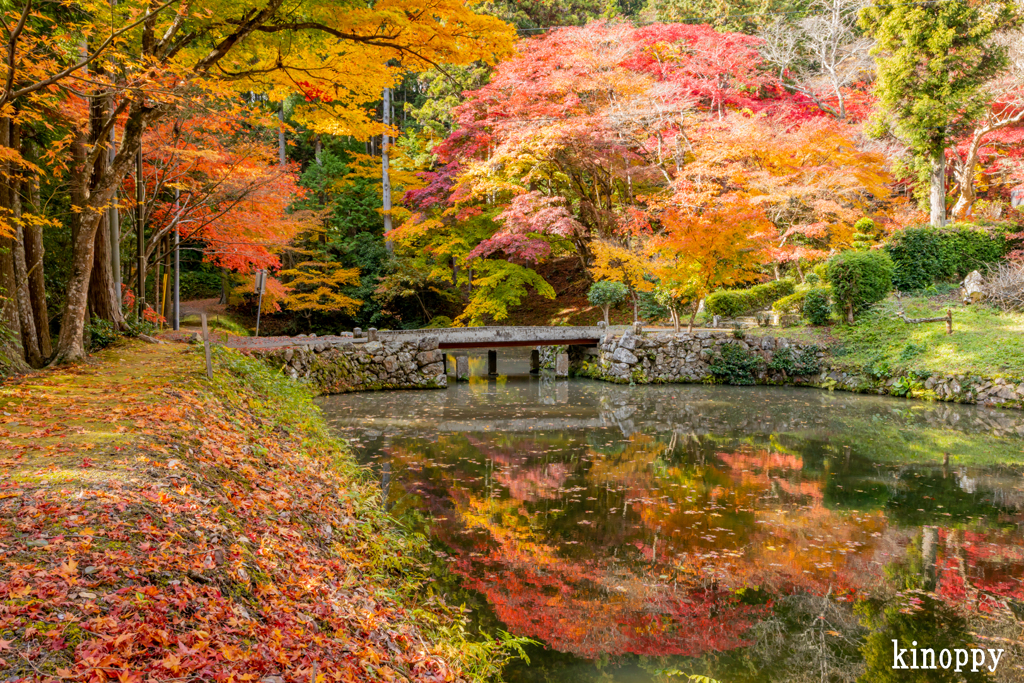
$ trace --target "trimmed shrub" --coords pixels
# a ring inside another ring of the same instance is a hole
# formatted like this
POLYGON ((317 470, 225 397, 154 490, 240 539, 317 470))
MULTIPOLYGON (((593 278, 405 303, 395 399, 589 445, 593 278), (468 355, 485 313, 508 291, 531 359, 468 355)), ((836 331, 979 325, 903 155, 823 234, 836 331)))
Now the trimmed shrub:
POLYGON ((802 310, 805 298, 808 290, 802 290, 781 298, 772 304, 772 310, 781 313, 790 313, 802 310))
POLYGON ((853 227, 855 232, 871 235, 875 235, 877 231, 876 223, 870 218, 866 217, 862 217, 856 221, 853 227))
POLYGON ((718 315, 726 317, 735 317, 741 315, 749 310, 748 306, 747 297, 743 290, 721 290, 708 295, 705 300, 705 310, 708 315, 718 315))
POLYGON ((752 299, 752 303, 755 308, 767 308, 780 298, 793 294, 795 292, 796 282, 793 278, 783 278, 783 279, 772 281, 758 285, 748 290, 752 299))
POLYGON ((648 320, 658 320, 670 317, 670 313, 667 307, 663 305, 658 299, 656 290, 647 292, 640 292, 638 295, 638 314, 641 319, 648 320))
POLYGON ((710 315, 719 315, 725 317, 737 317, 751 312, 769 307, 776 301, 795 292, 796 282, 791 277, 764 283, 745 290, 721 290, 713 293, 705 299, 705 311, 710 315))
POLYGON ((938 231, 931 228, 907 228, 892 236, 886 246, 886 250, 894 264, 892 284, 898 291, 919 291, 930 285, 943 275, 942 252, 938 231))
POLYGON ((1013 241, 1009 239, 1007 229, 987 228, 968 223, 962 223, 939 229, 928 227, 915 227, 907 228, 893 235, 885 246, 894 264, 893 286, 902 291, 919 291, 941 280, 962 279, 973 270, 984 270, 1004 257, 1011 247, 1013 241))
POLYGON ((990 230, 971 224, 960 224, 940 231, 944 272, 943 276, 948 279, 962 280, 972 271, 976 269, 984 271, 990 266, 1003 258, 1007 250, 1007 241, 1005 233, 994 230, 990 230))
POLYGON ((826 271, 826 278, 831 288, 834 307, 840 318, 845 314, 848 321, 852 321, 853 316, 869 307, 886 296, 892 288, 893 262, 885 250, 873 250, 868 252, 848 251, 838 254, 830 259, 826 271))
POLYGON ((821 281, 821 277, 815 272, 809 272, 805 277, 805 283, 810 286, 815 286, 819 285, 821 281))
POLYGON ((827 288, 814 288, 806 290, 801 311, 802 317, 813 325, 822 326, 829 324, 831 317, 831 306, 829 292, 827 288))

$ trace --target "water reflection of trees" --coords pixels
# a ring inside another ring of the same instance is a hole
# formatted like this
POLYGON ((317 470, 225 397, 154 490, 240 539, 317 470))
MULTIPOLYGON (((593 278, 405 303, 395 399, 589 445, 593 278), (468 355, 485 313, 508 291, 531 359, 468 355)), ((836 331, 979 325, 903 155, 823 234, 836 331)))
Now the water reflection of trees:
POLYGON ((393 436, 379 457, 391 463, 390 495, 395 514, 424 509, 432 515, 431 532, 450 552, 446 571, 480 594, 510 631, 540 639, 555 649, 584 657, 634 654, 698 658, 696 670, 714 671, 727 681, 874 681, 865 634, 887 629, 885 605, 898 602, 907 591, 919 591, 963 620, 949 623, 971 636, 1019 641, 1024 569, 1021 528, 1024 500, 1018 470, 941 462, 949 431, 967 438, 979 424, 991 430, 977 441, 1005 449, 1013 427, 981 411, 895 411, 877 419, 858 407, 839 419, 811 400, 794 408, 707 402, 705 393, 676 390, 660 394, 604 390, 590 397, 593 412, 578 408, 538 421, 513 407, 502 418, 519 421, 520 431, 490 432, 466 413, 440 415, 435 425, 470 425, 472 429, 424 438, 416 433, 393 436), (897 455, 905 440, 880 457, 882 438, 896 432, 900 439, 922 425, 945 429, 945 437, 927 433, 904 462, 897 455), (882 604, 867 623, 856 605, 882 604))

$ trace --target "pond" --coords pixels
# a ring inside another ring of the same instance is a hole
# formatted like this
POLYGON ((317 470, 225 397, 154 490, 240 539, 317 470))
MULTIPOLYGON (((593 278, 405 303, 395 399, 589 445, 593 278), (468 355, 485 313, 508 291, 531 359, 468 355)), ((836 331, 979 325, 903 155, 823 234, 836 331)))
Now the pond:
POLYGON ((686 385, 630 386, 530 375, 527 354, 501 352, 497 378, 483 377, 485 358, 471 357, 473 379, 441 391, 361 393, 321 398, 326 417, 380 475, 387 505, 395 516, 423 529, 435 543, 437 590, 473 609, 474 624, 485 633, 509 632, 538 642, 528 648, 531 664, 510 664, 504 678, 517 683, 538 681, 623 683, 680 680, 697 673, 725 683, 768 681, 897 681, 1024 680, 1021 620, 1024 613, 1024 413, 794 388, 686 385), (979 669, 894 670, 894 638, 902 648, 978 649, 987 657, 979 669))

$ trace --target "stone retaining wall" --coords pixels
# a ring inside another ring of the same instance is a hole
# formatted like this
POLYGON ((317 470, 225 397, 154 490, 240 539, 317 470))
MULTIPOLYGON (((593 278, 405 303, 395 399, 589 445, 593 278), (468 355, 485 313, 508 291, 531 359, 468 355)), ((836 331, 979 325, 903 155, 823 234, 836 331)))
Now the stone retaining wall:
POLYGON ((573 372, 577 375, 611 382, 639 384, 678 382, 730 383, 728 379, 714 373, 711 366, 725 344, 731 344, 745 355, 759 360, 750 384, 790 384, 863 393, 1020 409, 1024 409, 1024 380, 931 372, 898 372, 892 376, 876 377, 858 368, 841 367, 823 350, 813 345, 770 336, 736 338, 731 332, 661 333, 636 334, 628 331, 619 337, 605 337, 598 348, 583 355, 574 354, 573 372), (785 372, 786 363, 772 362, 782 349, 788 349, 787 358, 801 360, 796 364, 798 372, 785 372))
POLYGON ((812 381, 809 377, 794 377, 768 367, 779 350, 788 348, 791 353, 802 354, 811 353, 821 367, 826 355, 814 346, 774 337, 736 339, 728 332, 656 333, 637 335, 630 330, 619 337, 606 338, 598 348, 596 357, 592 354, 578 361, 575 370, 578 375, 620 383, 713 382, 717 380, 711 369, 712 360, 724 344, 731 344, 760 359, 765 367, 756 374, 755 382, 765 384, 795 383, 806 384, 812 381))
POLYGON ((331 394, 370 390, 444 388, 448 385, 437 336, 426 336, 408 341, 378 342, 324 342, 304 347, 253 349, 248 352, 281 369, 293 379, 309 383, 317 393, 331 394))
POLYGON ((1024 409, 1024 381, 1014 381, 1003 378, 989 378, 973 375, 924 372, 900 372, 891 377, 878 378, 853 368, 834 368, 823 373, 813 385, 824 388, 865 393, 969 404, 978 404, 993 407, 1024 409))

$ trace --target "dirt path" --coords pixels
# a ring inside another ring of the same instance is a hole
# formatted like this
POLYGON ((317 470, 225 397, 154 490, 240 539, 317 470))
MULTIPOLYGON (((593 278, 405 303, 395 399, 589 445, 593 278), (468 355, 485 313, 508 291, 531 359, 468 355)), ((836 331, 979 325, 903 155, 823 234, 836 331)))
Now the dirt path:
POLYGON ((181 315, 183 318, 190 315, 199 315, 205 312, 209 318, 219 315, 219 316, 228 317, 226 304, 221 304, 219 298, 215 298, 201 299, 181 302, 181 315))

